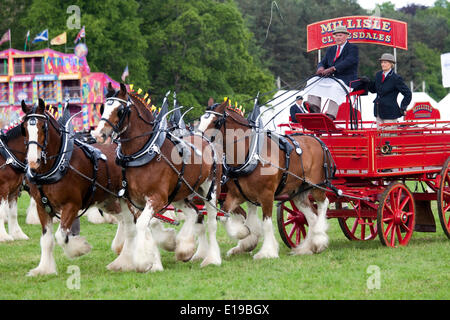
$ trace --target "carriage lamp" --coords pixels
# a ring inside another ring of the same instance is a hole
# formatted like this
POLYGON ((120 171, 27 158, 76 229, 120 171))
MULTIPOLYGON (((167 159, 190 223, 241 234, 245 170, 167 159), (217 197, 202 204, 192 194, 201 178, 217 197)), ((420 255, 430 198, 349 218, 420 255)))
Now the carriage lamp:
POLYGON ((391 146, 389 141, 385 141, 385 145, 381 146, 381 149, 380 150, 382 154, 391 154, 392 152, 392 146, 391 146))

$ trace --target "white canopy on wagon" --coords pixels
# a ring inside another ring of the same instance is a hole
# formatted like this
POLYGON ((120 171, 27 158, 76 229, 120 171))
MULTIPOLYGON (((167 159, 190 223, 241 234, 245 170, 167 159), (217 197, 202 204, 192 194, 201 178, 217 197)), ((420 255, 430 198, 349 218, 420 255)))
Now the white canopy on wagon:
POLYGON ((283 133, 285 129, 281 129, 277 126, 280 124, 289 122, 290 111, 290 107, 295 103, 295 97, 299 95, 303 95, 303 92, 298 90, 280 90, 276 92, 271 102, 266 106, 261 107, 261 112, 262 114, 261 118, 266 129, 283 133))
POLYGON ((441 118, 441 120, 449 120, 450 122, 450 94, 449 92, 438 104, 438 108, 440 112, 441 118))

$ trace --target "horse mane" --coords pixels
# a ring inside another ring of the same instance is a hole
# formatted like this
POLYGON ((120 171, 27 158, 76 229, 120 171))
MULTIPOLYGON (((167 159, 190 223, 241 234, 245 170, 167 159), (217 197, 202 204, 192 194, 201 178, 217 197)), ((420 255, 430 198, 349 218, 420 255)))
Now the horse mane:
POLYGON ((150 121, 153 121, 155 117, 154 116, 152 111, 150 110, 148 102, 147 104, 144 99, 137 94, 133 92, 128 92, 129 95, 133 100, 136 104, 136 102, 141 104, 144 109, 147 109, 150 116, 150 121))
POLYGON ((239 109, 235 107, 230 106, 226 106, 226 109, 232 111, 240 116, 240 117, 245 118, 244 113, 244 111, 239 109))
POLYGON ((5 132, 2 132, 1 138, 2 137, 4 142, 6 143, 9 141, 19 137, 22 136, 21 124, 18 124, 9 130, 5 132))
MULTIPOLYGON (((71 116, 70 112, 68 108, 65 108, 63 111, 63 113, 59 119, 57 121, 60 125, 64 126, 69 120, 71 116)), ((47 113, 47 116, 51 116, 48 118, 52 118, 56 120, 49 112, 45 112, 47 113)))

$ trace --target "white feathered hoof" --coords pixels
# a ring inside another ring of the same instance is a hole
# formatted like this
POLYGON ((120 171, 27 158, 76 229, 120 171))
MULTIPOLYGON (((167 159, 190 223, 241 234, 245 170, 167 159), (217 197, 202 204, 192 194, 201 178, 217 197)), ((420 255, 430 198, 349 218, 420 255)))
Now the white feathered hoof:
POLYGON ((4 233, 0 235, 0 242, 7 242, 15 240, 13 238, 13 237, 6 233, 4 233))
POLYGON ((328 236, 325 234, 316 234, 312 240, 312 244, 311 248, 314 253, 320 253, 327 249, 329 240, 328 241, 328 236))
POLYGON ((11 235, 14 240, 29 240, 29 237, 21 230, 16 230, 18 231, 14 231, 11 235))
POLYGON ((177 261, 179 261, 188 262, 193 256, 195 252, 195 239, 193 236, 182 240, 177 240, 177 245, 175 251, 175 257, 177 261))
POLYGON ((39 266, 29 271, 27 274, 28 277, 32 277, 42 275, 50 275, 54 274, 55 275, 57 274, 56 265, 52 264, 47 266, 39 266))
POLYGON ((83 236, 72 236, 70 237, 69 238, 69 242, 65 245, 63 247, 65 254, 70 258, 75 258, 86 254, 90 252, 92 248, 92 247, 83 236))
POLYGON ((209 255, 204 259, 200 265, 201 268, 203 268, 209 265, 213 265, 220 266, 221 264, 221 257, 219 256, 209 255))
POLYGON ((107 266, 107 269, 111 271, 123 271, 121 272, 134 271, 135 267, 132 261, 131 257, 129 257, 119 256, 112 262, 107 266))

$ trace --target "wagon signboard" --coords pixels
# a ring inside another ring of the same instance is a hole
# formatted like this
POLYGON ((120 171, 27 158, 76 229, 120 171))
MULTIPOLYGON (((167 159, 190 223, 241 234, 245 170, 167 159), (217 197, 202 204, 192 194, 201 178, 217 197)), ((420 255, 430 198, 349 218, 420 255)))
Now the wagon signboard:
POLYGON ((335 44, 332 34, 336 27, 345 26, 350 33, 349 37, 349 41, 353 43, 370 43, 387 46, 407 50, 407 23, 396 20, 371 16, 349 16, 320 21, 307 26, 307 52, 331 46, 335 44))
POLYGON ((408 110, 405 116, 405 120, 411 120, 424 119, 428 120, 435 119, 440 119, 440 113, 438 109, 433 108, 431 104, 428 102, 416 102, 412 108, 408 110))

